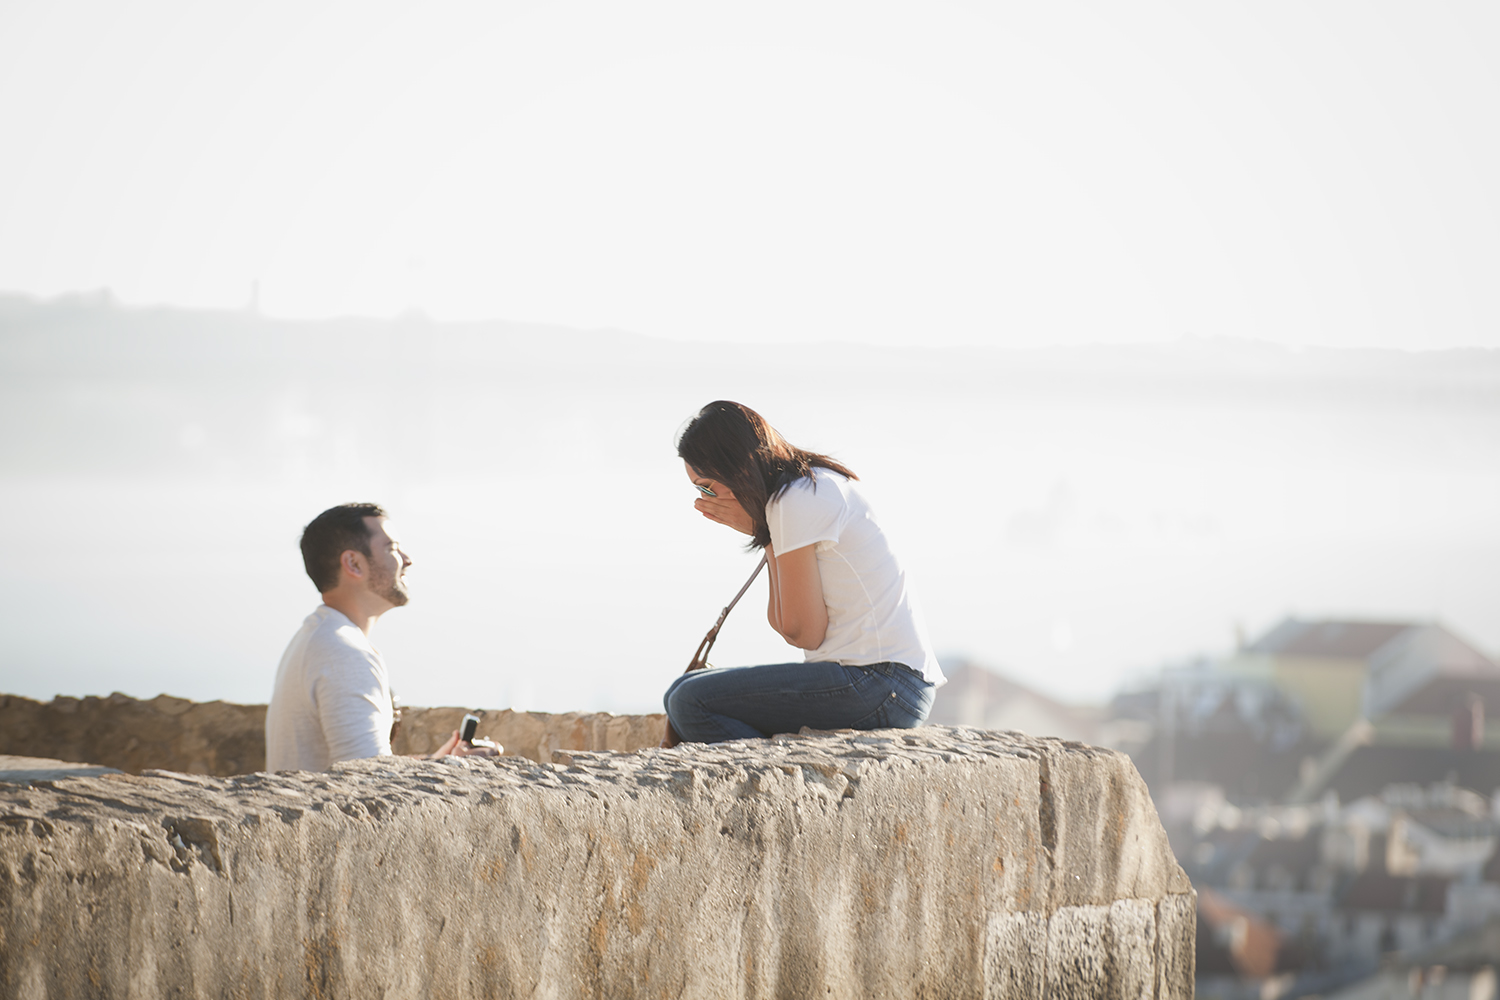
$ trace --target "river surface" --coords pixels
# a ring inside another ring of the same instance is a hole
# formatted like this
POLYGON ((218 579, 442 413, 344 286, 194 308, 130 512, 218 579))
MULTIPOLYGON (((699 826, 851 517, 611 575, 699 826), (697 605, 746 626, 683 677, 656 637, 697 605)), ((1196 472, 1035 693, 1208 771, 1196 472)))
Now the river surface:
MULTIPOLYGON (((758 408, 796 444, 834 454, 857 472, 907 563, 941 657, 972 659, 1068 701, 1099 701, 1169 662, 1222 653, 1288 615, 1441 620, 1492 654, 1500 649, 1500 370, 1496 353, 1309 352, 1230 342, 1029 352, 718 346, 521 327, 442 328, 420 323, 275 324, 253 318, 40 307, 0 309, 0 509, 7 537, 0 587, 0 690, 38 698, 112 692, 265 702, 282 648, 318 599, 302 571, 295 541, 307 519, 334 502, 371 499, 387 506, 414 559, 412 604, 387 614, 373 633, 405 702, 562 710, 649 711, 755 562, 734 534, 699 517, 672 445, 677 428, 706 400, 732 397, 758 408)), ((765 624, 763 581, 728 622, 714 654, 719 665, 799 659, 765 624)))

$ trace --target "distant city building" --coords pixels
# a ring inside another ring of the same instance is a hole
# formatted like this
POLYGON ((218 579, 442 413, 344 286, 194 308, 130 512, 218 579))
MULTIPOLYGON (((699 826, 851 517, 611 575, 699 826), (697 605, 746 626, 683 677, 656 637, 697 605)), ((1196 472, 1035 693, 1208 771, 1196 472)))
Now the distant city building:
POLYGON ((1220 786, 1236 802, 1312 801, 1331 789, 1344 801, 1376 793, 1392 783, 1427 783, 1448 779, 1461 786, 1488 790, 1500 784, 1500 742, 1485 739, 1485 707, 1500 705, 1500 665, 1439 623, 1286 620, 1228 658, 1164 670, 1157 688, 1118 696, 1111 706, 1111 725, 1128 718, 1143 726, 1135 744, 1122 744, 1153 788, 1183 780, 1206 781, 1220 786))
POLYGON ((1230 656, 1166 668, 1153 688, 1121 694, 1105 709, 1062 703, 970 662, 944 665, 951 681, 938 692, 930 722, 1062 737, 1116 747, 1130 754, 1150 787, 1174 850, 1199 892, 1198 997, 1225 1000, 1291 1000, 1302 997, 1494 1000, 1500 936, 1500 739, 1485 734, 1485 711, 1500 706, 1500 664, 1439 623, 1286 620, 1230 656))
POLYGON ((1441 720, 1433 730, 1458 749, 1470 749, 1482 740, 1483 703, 1500 704, 1500 666, 1440 624, 1332 620, 1312 622, 1289 618, 1223 663, 1224 672, 1266 681, 1298 700, 1313 736, 1335 740, 1360 720, 1396 716, 1441 720))
POLYGON ((1149 784, 1176 853, 1199 892, 1198 996, 1234 1000, 1303 997, 1459 997, 1493 1000, 1500 949, 1484 950, 1500 933, 1500 740, 1485 734, 1486 710, 1500 706, 1500 664, 1439 623, 1287 620, 1227 658, 1165 669, 1156 687, 1117 696, 1101 731, 1135 734, 1118 746, 1130 753, 1149 784))
MULTIPOLYGON (((1238 982, 1284 976, 1276 995, 1322 994, 1360 980, 1393 963, 1420 963, 1437 951, 1500 929, 1500 795, 1490 798, 1443 782, 1426 787, 1399 785, 1341 807, 1331 794, 1317 804, 1237 808, 1205 785, 1175 795, 1164 817, 1185 869, 1200 892, 1199 996, 1240 996, 1238 982)), ((1470 971, 1482 972, 1483 962, 1469 962, 1470 971)))

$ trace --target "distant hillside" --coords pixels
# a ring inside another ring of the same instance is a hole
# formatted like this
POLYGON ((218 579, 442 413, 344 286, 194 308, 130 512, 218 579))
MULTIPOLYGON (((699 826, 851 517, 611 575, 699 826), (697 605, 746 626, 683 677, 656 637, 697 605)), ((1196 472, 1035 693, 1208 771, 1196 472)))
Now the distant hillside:
MULTIPOLYGON (((357 443, 370 437, 369 428, 348 419, 369 395, 399 401, 398 441, 439 440, 471 459, 494 450, 493 425, 506 418, 496 397, 525 398, 535 419, 562 419, 551 407, 561 395, 595 391, 602 399, 635 396, 686 384, 773 384, 788 370, 839 373, 821 387, 834 396, 985 397, 1053 403, 1118 401, 1132 405, 1229 406, 1359 410, 1410 407, 1428 411, 1500 410, 1500 350, 1463 350, 1416 354, 1393 351, 1290 350, 1263 343, 1221 340, 1036 350, 888 348, 839 344, 764 346, 681 343, 625 333, 506 323, 435 323, 423 319, 288 321, 239 312, 120 307, 101 295, 43 300, 0 295, 0 474, 205 471, 205 461, 263 475, 278 463, 269 453, 308 438, 357 443)), ((442 459, 423 446, 424 462, 442 459)))
MULTIPOLYGON (((743 542, 698 517, 674 444, 675 431, 705 401, 730 397, 758 408, 798 445, 833 454, 859 473, 914 582, 937 649, 1008 667, 1036 696, 987 681, 978 706, 962 704, 963 676, 941 692, 938 707, 955 721, 1091 739, 1069 700, 1105 700, 1126 673, 1229 645, 1236 621, 1257 629, 1291 612, 1440 618, 1500 649, 1494 605, 1500 556, 1500 351, 1292 351, 1274 345, 1220 340, 1032 350, 680 343, 621 332, 507 323, 433 323, 418 317, 295 322, 244 313, 122 307, 100 296, 41 301, 0 295, 0 514, 17 527, 0 580, 0 658, 18 695, 125 691, 257 701, 307 598, 294 541, 311 514, 336 501, 374 498, 392 507, 415 549, 424 596, 382 628, 382 653, 403 667, 397 690, 413 702, 646 712, 748 571, 743 542), (573 637, 568 669, 550 667, 573 637)), ((717 663, 775 662, 796 655, 769 628, 751 596, 720 637, 717 663)))

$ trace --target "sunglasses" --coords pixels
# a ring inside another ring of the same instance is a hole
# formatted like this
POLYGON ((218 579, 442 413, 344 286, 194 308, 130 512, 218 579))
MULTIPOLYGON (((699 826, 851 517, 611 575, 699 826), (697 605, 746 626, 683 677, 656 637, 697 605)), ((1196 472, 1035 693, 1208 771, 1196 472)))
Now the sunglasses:
POLYGON ((713 490, 708 487, 694 483, 695 487, 700 490, 703 495, 710 497, 716 497, 717 495, 713 490))

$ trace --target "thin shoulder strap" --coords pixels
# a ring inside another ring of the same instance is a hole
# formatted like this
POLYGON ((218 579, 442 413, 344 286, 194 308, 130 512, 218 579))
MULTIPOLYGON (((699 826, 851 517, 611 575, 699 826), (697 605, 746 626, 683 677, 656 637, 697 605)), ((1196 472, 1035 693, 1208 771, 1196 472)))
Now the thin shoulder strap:
POLYGON ((719 632, 728 615, 748 590, 766 565, 767 558, 763 553, 761 558, 751 575, 722 612, 712 629, 708 632, 689 666, 688 671, 704 668, 707 664, 707 658, 719 632))
POLYGON ((729 603, 723 610, 715 626, 715 630, 721 627, 730 612, 752 585, 767 562, 767 556, 763 553, 760 559, 751 575, 729 603))

